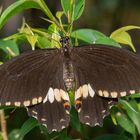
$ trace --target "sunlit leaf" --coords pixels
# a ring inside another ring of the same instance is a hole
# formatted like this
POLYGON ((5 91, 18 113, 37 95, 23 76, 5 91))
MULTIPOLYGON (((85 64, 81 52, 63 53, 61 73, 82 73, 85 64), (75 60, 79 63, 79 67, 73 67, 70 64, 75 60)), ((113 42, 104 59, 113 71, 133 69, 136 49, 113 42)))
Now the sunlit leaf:
POLYGON ((120 28, 116 30, 113 32, 112 33, 110 36, 110 38, 111 38, 120 43, 125 44, 130 46, 134 52, 136 52, 135 48, 132 42, 131 36, 126 32, 133 29, 140 29, 140 27, 138 26, 126 26, 121 28, 120 28))
POLYGON ((60 42, 59 44, 60 38, 59 31, 58 27, 54 24, 51 24, 48 29, 48 31, 51 31, 52 32, 51 41, 51 45, 52 49, 54 47, 60 48, 60 42))

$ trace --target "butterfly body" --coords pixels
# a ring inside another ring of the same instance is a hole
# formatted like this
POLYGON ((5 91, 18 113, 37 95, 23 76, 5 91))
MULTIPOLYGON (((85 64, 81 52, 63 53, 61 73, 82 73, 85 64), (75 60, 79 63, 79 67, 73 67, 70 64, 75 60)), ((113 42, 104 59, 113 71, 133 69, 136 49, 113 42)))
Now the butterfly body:
POLYGON ((138 93, 140 90, 140 59, 134 54, 123 49, 113 47, 93 45, 74 47, 70 47, 69 39, 67 37, 62 40, 62 49, 48 49, 31 51, 20 55, 0 66, 0 101, 1 105, 8 105, 23 106, 28 108, 28 114, 38 119, 42 124, 46 124, 49 132, 55 131, 59 131, 69 125, 70 117, 70 113, 71 103, 69 97, 68 92, 71 88, 74 92, 75 102, 75 107, 78 112, 80 121, 85 124, 92 126, 98 125, 102 125, 103 118, 108 115, 110 106, 114 103, 114 99, 125 96, 131 94, 138 93))

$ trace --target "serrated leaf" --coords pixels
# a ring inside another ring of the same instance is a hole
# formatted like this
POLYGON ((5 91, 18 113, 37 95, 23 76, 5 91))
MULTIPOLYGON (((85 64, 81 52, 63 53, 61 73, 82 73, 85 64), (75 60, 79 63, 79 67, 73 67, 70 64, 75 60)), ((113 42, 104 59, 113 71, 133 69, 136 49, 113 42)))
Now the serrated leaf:
POLYGON ((79 39, 90 44, 101 44, 115 46, 120 47, 120 45, 118 43, 106 36, 102 33, 98 31, 91 29, 81 29, 74 31, 73 33, 72 31, 71 37, 79 39))
POLYGON ((9 18, 18 13, 24 10, 31 8, 41 9, 41 8, 37 1, 31 0, 20 0, 18 1, 17 1, 8 7, 2 14, 0 18, 0 30, 2 28, 5 23, 6 23, 9 18))
POLYGON ((130 46, 135 53, 136 51, 134 45, 133 45, 131 37, 127 32, 128 31, 132 29, 140 29, 140 27, 138 26, 127 26, 120 28, 116 30, 113 32, 112 33, 110 36, 110 38, 111 38, 120 43, 125 44, 130 46))
POLYGON ((12 57, 15 56, 19 55, 19 49, 17 45, 14 41, 10 40, 4 41, 6 40, 0 40, 0 49, 1 49, 12 56, 12 57))

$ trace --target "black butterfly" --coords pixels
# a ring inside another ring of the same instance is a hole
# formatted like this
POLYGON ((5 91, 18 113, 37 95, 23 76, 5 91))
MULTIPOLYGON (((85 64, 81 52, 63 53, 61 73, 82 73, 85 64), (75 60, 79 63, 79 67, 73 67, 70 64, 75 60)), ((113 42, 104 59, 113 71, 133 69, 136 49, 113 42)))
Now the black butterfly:
POLYGON ((113 99, 128 95, 129 93, 132 94, 140 92, 140 59, 134 54, 126 50, 113 47, 102 46, 94 45, 74 47, 70 47, 69 42, 69 37, 62 38, 62 49, 48 49, 31 51, 20 55, 0 66, 0 101, 1 105, 8 105, 23 106, 27 107, 29 114, 34 117, 38 119, 42 124, 46 124, 49 132, 55 131, 59 131, 64 128, 68 126, 70 119, 70 111, 71 105, 68 93, 67 91, 71 89, 75 91, 75 106, 79 114, 79 118, 81 122, 91 126, 101 125, 104 117, 108 114, 110 106, 114 103, 113 99))

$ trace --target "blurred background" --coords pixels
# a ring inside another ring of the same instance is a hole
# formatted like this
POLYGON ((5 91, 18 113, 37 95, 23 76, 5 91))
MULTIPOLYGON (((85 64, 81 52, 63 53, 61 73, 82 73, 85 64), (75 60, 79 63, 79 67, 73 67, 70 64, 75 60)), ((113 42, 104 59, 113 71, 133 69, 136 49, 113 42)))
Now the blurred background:
MULTIPOLYGON (((80 28, 90 28, 98 30, 102 32, 107 35, 110 35, 111 32, 120 27, 128 25, 135 25, 140 26, 140 1, 138 0, 86 0, 86 4, 85 9, 83 14, 80 18, 75 24, 75 29, 80 28)), ((26 22, 31 26, 36 27, 45 27, 47 28, 48 26, 47 22, 41 19, 40 17, 44 17, 41 11, 36 10, 32 9, 33 10, 28 10, 13 17, 12 17, 2 30, 0 33, 0 37, 4 37, 12 34, 18 31, 16 29, 21 27, 22 19, 24 17, 26 18, 26 22)), ((52 12, 55 14, 55 12, 61 9, 60 0, 46 0, 46 2, 49 6, 52 12)), ((140 31, 138 30, 135 30, 131 31, 133 41, 136 47, 140 45, 140 41, 139 37, 140 35, 140 31)), ((8 7, 9 5, 15 1, 16 0, 0 0, 0 5, 2 5, 4 9, 8 7)))
MULTIPOLYGON (((130 25, 135 25, 140 26, 140 0, 86 0, 86 4, 85 9, 83 14, 80 18, 75 24, 75 25, 74 29, 83 28, 88 28, 95 29, 109 36, 111 32, 123 26, 130 25)), ((48 28, 49 24, 45 21, 40 18, 44 16, 42 12, 37 10, 31 9, 16 15, 9 20, 8 22, 0 32, 0 38, 4 38, 5 37, 13 34, 17 32, 17 29, 21 27, 23 17, 25 18, 27 23, 32 27, 35 27, 48 28)), ((88 136, 94 137, 98 136, 102 134, 106 134, 111 133, 120 134, 122 130, 120 127, 113 125, 112 121, 110 116, 105 119, 103 128, 97 127, 91 129, 86 126, 84 126, 85 132, 88 136)), ((25 120, 28 118, 27 114, 25 110, 19 110, 17 109, 16 111, 12 112, 10 116, 8 117, 7 122, 9 125, 8 132, 16 128, 20 128, 25 120), (18 118, 17 116, 18 113, 18 118)), ((33 132, 32 130, 25 138, 25 140, 31 139, 31 138, 35 140, 46 140, 46 136, 39 131, 38 132, 38 128, 35 128, 33 132)), ((137 52, 140 53, 140 31, 138 30, 133 30, 129 33, 132 35, 133 42, 137 49, 137 52)), ((55 16, 55 12, 61 9, 60 0, 46 0, 47 5, 49 6, 51 10, 54 14, 55 16)), ((15 0, 0 0, 0 4, 3 8, 4 9, 8 7, 11 3, 15 2, 15 0)), ((76 138, 81 135, 76 131, 75 131, 70 128, 68 130, 70 135, 74 138, 76 138)))

